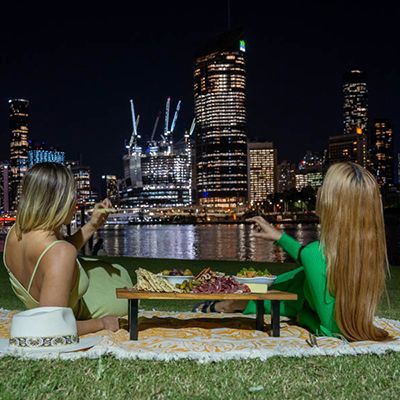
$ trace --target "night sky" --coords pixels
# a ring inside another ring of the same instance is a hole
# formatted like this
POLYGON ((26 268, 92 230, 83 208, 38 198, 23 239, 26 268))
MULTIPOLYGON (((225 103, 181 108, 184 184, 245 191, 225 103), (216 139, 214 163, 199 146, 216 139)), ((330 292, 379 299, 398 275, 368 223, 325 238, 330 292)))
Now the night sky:
MULTIPOLYGON (((122 174, 122 158, 125 140, 129 140, 132 129, 128 99, 133 98, 140 118, 139 131, 146 139, 150 134, 158 111, 163 110, 167 96, 171 96, 173 109, 180 98, 182 105, 175 133, 180 138, 189 127, 193 116, 193 95, 192 78, 194 54, 207 40, 227 29, 227 4, 226 0, 172 1, 166 2, 108 2, 105 8, 97 3, 53 3, 46 7, 37 2, 2 5, 0 28, 1 59, 0 66, 0 159, 8 159, 8 98, 25 98, 31 100, 30 138, 64 149, 68 159, 80 159, 92 167, 96 183, 102 173, 122 174)), ((366 2, 305 1, 301 2, 239 1, 231 0, 231 27, 245 27, 248 88, 248 136, 253 139, 273 141, 278 150, 278 160, 289 159, 297 162, 307 150, 320 151, 327 147, 328 137, 342 133, 341 111, 342 103, 341 88, 343 72, 351 68, 361 68, 369 74, 369 120, 388 117, 394 123, 395 135, 399 134, 400 78, 399 33, 398 23, 400 7, 384 0, 367 7, 366 2)), ((164 123, 160 120, 158 135, 164 123)))

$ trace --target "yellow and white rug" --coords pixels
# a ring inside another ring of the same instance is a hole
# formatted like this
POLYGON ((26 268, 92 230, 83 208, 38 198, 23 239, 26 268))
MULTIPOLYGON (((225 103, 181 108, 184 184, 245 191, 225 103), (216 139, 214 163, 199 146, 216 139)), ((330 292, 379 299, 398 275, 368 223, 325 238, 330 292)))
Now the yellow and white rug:
MULTIPOLYGON (((254 330, 255 323, 254 316, 246 316, 242 314, 209 314, 184 312, 142 311, 139 315, 139 341, 129 341, 128 331, 122 329, 116 332, 104 331, 86 336, 102 336, 100 343, 89 350, 70 353, 53 354, 49 353, 23 353, 10 351, 0 354, 0 358, 9 355, 31 359, 52 358, 68 359, 95 358, 109 354, 121 359, 136 359, 166 361, 189 359, 203 362, 222 361, 236 359, 259 359, 264 360, 274 356, 300 357, 318 355, 333 355, 382 354, 388 351, 400 351, 400 321, 376 318, 376 324, 389 331, 394 340, 386 343, 380 343, 369 341, 349 343, 340 338, 316 337, 317 346, 311 346, 308 331, 295 325, 290 325, 282 318, 281 323, 281 338, 270 337, 268 333, 254 330)), ((0 338, 8 338, 11 319, 15 311, 0 309, 0 338)), ((265 324, 270 324, 270 317, 266 315, 265 324)))

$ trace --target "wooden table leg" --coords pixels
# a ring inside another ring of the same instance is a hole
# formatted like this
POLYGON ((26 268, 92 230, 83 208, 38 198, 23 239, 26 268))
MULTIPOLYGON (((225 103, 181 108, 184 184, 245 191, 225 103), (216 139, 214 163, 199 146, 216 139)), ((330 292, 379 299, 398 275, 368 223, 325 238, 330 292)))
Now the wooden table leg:
POLYGON ((256 330, 263 331, 264 331, 264 315, 265 311, 264 306, 264 301, 262 300, 256 300, 256 330))
POLYGON ((128 302, 128 318, 129 334, 130 340, 138 340, 138 299, 129 299, 128 302))
POLYGON ((271 318, 272 332, 272 336, 275 337, 280 337, 280 300, 273 300, 271 301, 272 305, 272 313, 271 318))

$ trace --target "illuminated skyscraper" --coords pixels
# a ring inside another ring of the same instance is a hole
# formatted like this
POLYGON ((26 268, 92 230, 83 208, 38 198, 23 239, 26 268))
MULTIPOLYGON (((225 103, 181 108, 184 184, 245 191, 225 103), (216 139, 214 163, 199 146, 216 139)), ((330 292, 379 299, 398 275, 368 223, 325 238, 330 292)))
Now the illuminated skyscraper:
POLYGON ((0 162, 0 211, 7 212, 10 210, 9 201, 9 179, 10 171, 9 164, 6 162, 0 162))
POLYGON ((393 131, 390 121, 383 119, 376 119, 373 124, 373 133, 372 137, 374 168, 377 180, 380 186, 392 186, 394 183, 394 166, 393 131))
POLYGON ((246 201, 248 197, 247 166, 246 106, 246 85, 245 44, 241 30, 227 32, 212 41, 200 51, 195 60, 194 77, 194 90, 196 133, 195 137, 196 169, 196 181, 198 204, 228 209, 246 201))
POLYGON ((367 74, 364 72, 356 69, 348 72, 343 75, 343 96, 344 100, 343 107, 343 113, 344 135, 356 135, 353 142, 357 141, 357 153, 352 157, 354 161, 367 168, 368 161, 368 103, 367 74))
POLYGON ((367 165, 367 149, 366 144, 365 135, 361 133, 357 134, 351 134, 335 136, 329 138, 328 156, 329 160, 329 164, 333 164, 338 162, 351 161, 356 163, 364 167, 367 165))
POLYGON ((296 173, 295 164, 291 164, 286 160, 278 165, 277 170, 277 191, 280 193, 290 190, 296 187, 296 173))
POLYGON ((298 165, 298 170, 296 173, 296 189, 299 191, 306 187, 311 187, 314 189, 318 189, 322 185, 323 179, 324 158, 322 155, 309 151, 308 150, 298 165))
POLYGON ((28 168, 28 135, 29 131, 28 124, 28 113, 29 101, 22 99, 9 100, 9 105, 10 145, 10 206, 12 209, 16 209, 21 192, 20 184, 24 175, 28 168))
POLYGON ((248 143, 248 166, 249 170, 248 174, 249 180, 249 200, 252 204, 256 202, 262 202, 266 200, 268 195, 277 192, 277 150, 273 148, 273 142, 259 142, 257 143, 248 143))
POLYGON ((127 147, 128 153, 123 157, 124 167, 124 178, 121 182, 119 202, 122 207, 145 208, 165 208, 187 206, 192 205, 192 154, 191 135, 195 126, 193 122, 189 132, 185 133, 183 139, 174 142, 173 132, 175 128, 181 101, 177 102, 177 106, 171 126, 169 122, 170 98, 167 98, 164 131, 160 141, 155 138, 159 117, 158 115, 151 135, 151 139, 143 149, 139 143, 140 136, 138 133, 132 100, 131 102, 132 110, 133 132, 130 143, 127 147))
POLYGON ((76 182, 77 194, 77 205, 80 206, 82 205, 87 206, 93 206, 96 201, 95 195, 92 190, 91 185, 91 172, 90 167, 81 165, 79 161, 67 161, 66 165, 71 171, 74 177, 76 182))
POLYGON ((112 203, 114 205, 118 204, 119 197, 118 180, 116 176, 114 175, 102 175, 101 182, 101 199, 108 198, 112 203))
POLYGON ((33 145, 28 151, 28 168, 30 168, 34 165, 39 163, 48 162, 52 162, 61 164, 65 164, 65 153, 56 148, 50 147, 46 147, 43 145, 33 145))
POLYGON ((352 70, 344 74, 343 79, 343 95, 344 99, 343 112, 344 134, 354 134, 358 133, 367 134, 368 118, 368 100, 367 79, 367 75, 363 71, 357 70, 352 70))

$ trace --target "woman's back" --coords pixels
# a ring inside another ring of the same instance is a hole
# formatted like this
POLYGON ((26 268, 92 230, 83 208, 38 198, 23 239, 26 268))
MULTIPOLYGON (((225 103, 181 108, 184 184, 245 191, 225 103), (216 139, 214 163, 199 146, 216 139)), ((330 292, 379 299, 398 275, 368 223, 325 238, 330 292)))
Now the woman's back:
MULTIPOLYGON (((13 287, 20 286, 20 292, 27 292, 39 305, 42 283, 49 268, 48 261, 60 250, 60 246, 73 246, 65 241, 59 241, 53 233, 44 231, 33 231, 23 234, 19 241, 13 228, 11 229, 6 240, 4 250, 4 263, 12 276, 10 277, 13 282, 13 287)), ((76 278, 76 270, 74 270, 72 278, 74 282, 76 278)))

